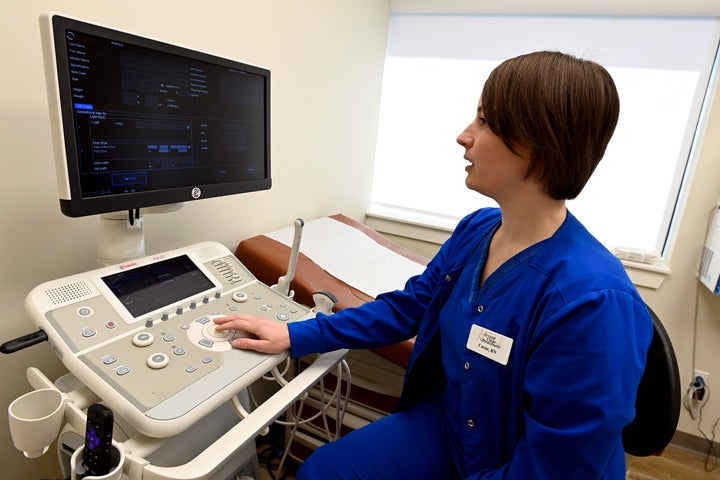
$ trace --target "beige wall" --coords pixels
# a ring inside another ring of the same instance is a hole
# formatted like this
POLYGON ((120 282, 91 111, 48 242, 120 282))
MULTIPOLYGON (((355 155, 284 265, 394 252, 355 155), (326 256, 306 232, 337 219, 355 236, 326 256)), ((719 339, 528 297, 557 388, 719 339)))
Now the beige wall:
MULTIPOLYGON (((0 2, 0 56, 2 63, 0 82, 0 158, 2 175, 0 226, 3 252, 0 256, 0 294, 4 308, 0 328, 0 343, 34 330, 22 306, 26 294, 41 282, 94 268, 98 218, 69 219, 59 212, 51 145, 37 16, 50 10, 265 67, 272 71, 272 133, 273 189, 265 192, 195 202, 174 213, 145 217, 147 252, 158 252, 206 240, 216 240, 233 249, 244 237, 290 225, 295 217, 311 218, 341 212, 361 220, 369 199, 389 6, 388 0, 339 1, 335 0, 223 0, 200 2, 169 0, 140 1, 4 0, 0 2)), ((53 379, 64 372, 47 343, 10 355, 0 355, 3 386, 0 390, 0 410, 6 413, 9 402, 30 389, 24 374, 28 366, 38 366, 53 379)), ((27 460, 11 445, 5 413, 0 421, 0 457, 4 479, 59 478, 54 452, 36 460, 27 460)))
MULTIPOLYGON (((716 393, 720 390, 720 295, 713 294, 696 279, 709 213, 720 197, 720 108, 720 90, 716 85, 706 133, 699 152, 699 157, 689 190, 687 202, 682 216, 674 249, 668 263, 672 272, 658 289, 641 288, 640 292, 662 321, 671 337, 677 354, 682 378, 682 391, 684 395, 692 379, 693 359, 696 368, 710 373, 709 387, 716 393), (696 335, 692 334, 697 323, 696 335), (693 347, 695 335, 697 346, 693 347)), ((701 428, 709 435, 714 422, 720 415, 720 396, 712 394, 703 411, 701 428)), ((693 421, 684 409, 681 414, 679 430, 699 436, 697 421, 693 421)))
MULTIPOLYGON (((0 56, 3 60, 0 94, 0 136, 2 171, 0 230, 4 251, 0 257, 0 294, 5 311, 0 326, 0 342, 34 330, 23 308, 24 297, 35 285, 51 279, 94 268, 97 218, 71 219, 61 216, 57 202, 37 20, 41 12, 52 10, 269 68, 273 74, 272 148, 274 185, 271 191, 193 203, 174 213, 146 217, 147 249, 153 253, 205 240, 217 240, 232 248, 243 238, 287 225, 298 216, 308 219, 339 212, 361 220, 369 200, 389 0, 274 0, 270 1, 226 0, 202 3, 170 0, 110 2, 59 0, 4 0, 0 2, 0 56)), ((677 350, 684 386, 690 381, 693 345, 693 320, 696 292, 699 298, 696 367, 711 373, 711 387, 720 381, 720 297, 708 293, 695 279, 707 214, 720 194, 720 135, 720 101, 717 94, 670 265, 673 272, 658 290, 641 288, 641 293, 665 323, 677 350)), ((3 412, 13 399, 29 390, 24 369, 37 365, 52 379, 65 372, 46 343, 12 355, 0 355, 3 384, 0 400, 3 412)), ((37 460, 26 460, 10 443, 7 421, 0 421, 0 458, 6 479, 51 478, 57 475, 54 453, 37 460)), ((714 394, 705 408, 703 426, 707 432, 720 414, 720 396, 714 394)), ((695 425, 683 410, 680 430, 697 435, 695 425)), ((428 255, 435 248, 413 240, 409 245, 428 255)))

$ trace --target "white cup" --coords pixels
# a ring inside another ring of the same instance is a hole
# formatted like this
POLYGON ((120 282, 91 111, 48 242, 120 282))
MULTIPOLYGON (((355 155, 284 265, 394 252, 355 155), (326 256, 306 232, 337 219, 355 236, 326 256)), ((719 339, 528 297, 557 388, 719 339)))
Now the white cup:
POLYGON ((17 398, 8 406, 8 413, 10 432, 14 446, 29 458, 35 458, 44 454, 52 443, 57 437, 64 418, 64 408, 65 404, 63 395, 60 391, 50 388, 31 391, 17 398))

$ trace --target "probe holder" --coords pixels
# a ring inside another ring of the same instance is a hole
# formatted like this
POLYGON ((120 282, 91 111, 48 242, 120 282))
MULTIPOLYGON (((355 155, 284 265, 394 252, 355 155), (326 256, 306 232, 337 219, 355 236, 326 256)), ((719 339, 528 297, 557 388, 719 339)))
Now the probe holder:
POLYGON ((82 463, 84 446, 80 446, 73 454, 71 458, 71 467, 72 475, 71 480, 119 480, 122 475, 125 458, 125 454, 122 448, 113 440, 111 455, 112 460, 111 463, 113 466, 108 474, 99 476, 95 476, 89 475, 87 476, 77 473, 77 467, 82 463))

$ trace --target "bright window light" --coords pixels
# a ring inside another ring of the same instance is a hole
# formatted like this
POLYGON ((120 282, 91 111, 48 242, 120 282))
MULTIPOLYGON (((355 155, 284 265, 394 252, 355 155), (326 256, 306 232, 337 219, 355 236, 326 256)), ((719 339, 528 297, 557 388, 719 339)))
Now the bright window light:
POLYGON ((664 253, 687 171, 693 139, 697 140, 701 109, 711 73, 719 38, 717 18, 490 16, 466 15, 392 15, 383 86, 373 188, 371 213, 451 228, 463 216, 480 207, 494 205, 493 201, 465 188, 464 151, 454 140, 473 119, 483 83, 492 69, 504 59, 536 50, 559 50, 599 62, 606 67, 615 80, 621 99, 620 119, 615 134, 600 165, 578 199, 569 202, 569 208, 604 245, 664 253))

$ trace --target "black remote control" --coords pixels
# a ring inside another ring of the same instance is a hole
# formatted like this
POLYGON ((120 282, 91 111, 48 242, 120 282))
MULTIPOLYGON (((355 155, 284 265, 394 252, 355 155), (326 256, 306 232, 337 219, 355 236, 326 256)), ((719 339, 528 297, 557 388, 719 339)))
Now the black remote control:
POLYGON ((95 403, 90 405, 87 411, 87 418, 84 449, 83 454, 83 464, 86 476, 99 476, 106 475, 111 469, 112 438, 114 417, 112 410, 101 404, 95 403))

